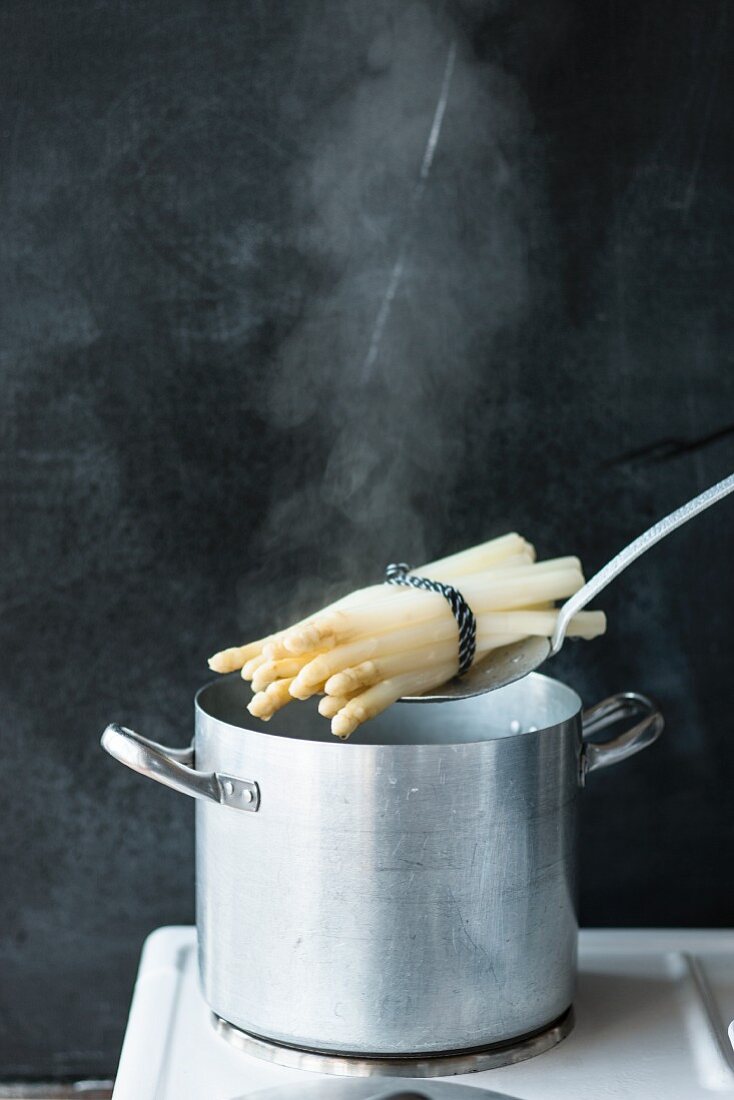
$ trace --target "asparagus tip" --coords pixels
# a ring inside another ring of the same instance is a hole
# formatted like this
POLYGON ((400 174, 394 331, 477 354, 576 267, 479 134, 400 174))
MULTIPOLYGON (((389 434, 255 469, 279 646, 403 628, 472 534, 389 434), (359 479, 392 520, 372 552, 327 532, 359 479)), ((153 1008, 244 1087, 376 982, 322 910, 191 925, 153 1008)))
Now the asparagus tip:
POLYGON ((332 720, 331 725, 331 731, 333 735, 339 738, 344 739, 348 738, 356 729, 359 724, 357 719, 339 712, 332 720))

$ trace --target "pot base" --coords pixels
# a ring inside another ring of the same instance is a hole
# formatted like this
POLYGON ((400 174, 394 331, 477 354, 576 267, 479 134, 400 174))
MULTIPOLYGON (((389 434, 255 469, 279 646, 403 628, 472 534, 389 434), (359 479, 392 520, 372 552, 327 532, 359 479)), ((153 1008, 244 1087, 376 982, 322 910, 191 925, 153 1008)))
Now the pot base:
POLYGON ((215 1030, 232 1045, 247 1054, 284 1067, 349 1077, 384 1076, 422 1078, 457 1075, 497 1068, 529 1059, 554 1047, 571 1032, 574 1025, 574 1008, 570 1007, 547 1027, 504 1042, 478 1048, 418 1055, 379 1056, 361 1055, 353 1056, 288 1046, 247 1033, 212 1013, 215 1030))

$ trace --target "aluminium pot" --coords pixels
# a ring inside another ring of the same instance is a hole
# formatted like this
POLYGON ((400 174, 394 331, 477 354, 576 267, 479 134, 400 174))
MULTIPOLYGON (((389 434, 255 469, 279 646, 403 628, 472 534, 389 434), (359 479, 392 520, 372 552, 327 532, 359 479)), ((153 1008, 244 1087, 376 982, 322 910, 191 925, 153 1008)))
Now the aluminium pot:
POLYGON ((400 703, 366 725, 346 744, 335 740, 311 703, 293 705, 264 725, 245 711, 250 689, 236 673, 205 686, 196 697, 196 734, 190 750, 165 749, 114 723, 101 738, 105 749, 128 766, 196 799, 197 923, 203 995, 220 1022, 258 1040, 284 1048, 358 1058, 419 1058, 479 1050, 526 1039, 562 1020, 572 1004, 577 954, 577 810, 586 775, 636 753, 659 737, 664 721, 652 702, 637 693, 621 693, 583 712, 579 696, 562 682, 536 674, 484 696, 443 704, 400 703), (622 718, 633 718, 632 727, 606 741, 588 739, 622 718))

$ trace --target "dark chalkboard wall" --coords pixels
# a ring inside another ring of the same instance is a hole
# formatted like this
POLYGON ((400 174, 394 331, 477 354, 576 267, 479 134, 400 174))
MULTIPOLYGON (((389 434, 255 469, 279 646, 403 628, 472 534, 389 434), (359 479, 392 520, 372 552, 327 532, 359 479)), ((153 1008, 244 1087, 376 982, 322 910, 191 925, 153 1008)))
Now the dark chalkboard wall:
MULTIPOLYGON (((102 756, 97 735, 113 717, 173 745, 189 739, 192 697, 214 648, 254 635, 343 587, 377 576, 386 560, 431 557, 513 527, 529 535, 543 554, 578 552, 591 570, 648 523, 734 468, 732 300, 732 67, 729 5, 664 2, 299 2, 52 2, 9 0, 0 9, 0 352, 2 860, 0 864, 0 1077, 99 1074, 114 1071, 139 950, 150 929, 193 919, 192 807, 189 801, 144 781, 102 756)), ((585 797, 581 918, 588 924, 732 925, 734 916, 732 555, 734 504, 724 503, 645 558, 603 598, 611 626, 606 640, 565 650, 554 667, 591 702, 618 689, 642 689, 661 699, 667 734, 655 750, 590 782, 585 797)))

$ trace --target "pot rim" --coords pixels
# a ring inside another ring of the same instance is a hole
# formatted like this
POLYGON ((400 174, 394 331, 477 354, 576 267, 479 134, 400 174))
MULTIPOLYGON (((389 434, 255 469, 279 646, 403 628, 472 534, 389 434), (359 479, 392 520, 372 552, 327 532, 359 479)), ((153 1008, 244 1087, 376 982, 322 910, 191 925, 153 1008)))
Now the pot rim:
MULTIPOLYGON (((529 679, 536 683, 541 681, 552 685, 568 698, 568 714, 549 725, 470 740, 417 741, 403 742, 398 740, 360 741, 357 737, 342 741, 334 737, 322 740, 305 737, 295 737, 278 730, 276 725, 266 728, 264 723, 248 715, 249 725, 240 725, 223 720, 204 706, 202 697, 218 685, 240 678, 240 674, 236 672, 210 680, 201 686, 194 695, 195 712, 240 737, 245 734, 281 743, 294 743, 332 751, 343 751, 346 745, 350 751, 372 752, 377 749, 412 751, 416 749, 445 751, 447 747, 465 747, 546 734, 556 730, 565 723, 580 718, 584 705, 577 692, 565 682, 541 673, 532 672, 522 679, 488 694, 492 695, 518 688, 519 684, 529 679)), ((479 705, 481 697, 451 701, 428 705, 456 708, 479 705)), ((425 711, 426 703, 410 703, 401 701, 396 705, 419 707, 425 711)), ((276 717, 270 722, 278 722, 276 717)), ((326 725, 326 719, 320 719, 326 725)))

